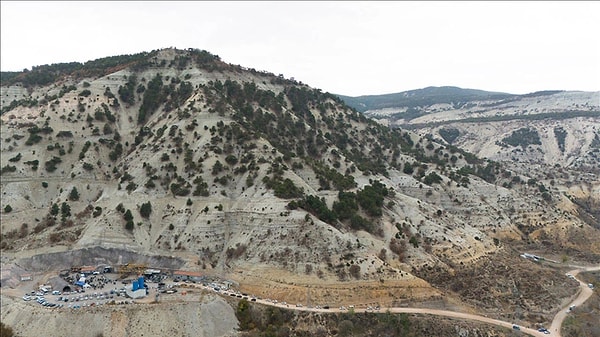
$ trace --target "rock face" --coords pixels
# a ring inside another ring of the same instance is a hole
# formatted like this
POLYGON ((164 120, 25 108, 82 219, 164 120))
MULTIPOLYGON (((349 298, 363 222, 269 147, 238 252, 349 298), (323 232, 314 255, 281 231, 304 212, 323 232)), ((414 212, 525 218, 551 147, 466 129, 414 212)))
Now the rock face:
MULTIPOLYGON (((409 299, 438 301, 442 295, 472 300, 472 293, 444 294, 436 284, 440 278, 475 273, 477 263, 493 259, 511 261, 505 256, 527 248, 597 261, 600 255, 598 152, 600 141, 594 94, 562 92, 523 98, 506 97, 463 104, 446 103, 428 106, 430 114, 417 111, 399 128, 387 128, 345 105, 338 97, 279 76, 223 63, 219 58, 205 51, 165 49, 148 53, 97 60, 89 64, 41 67, 2 84, 1 194, 2 262, 41 271, 86 261, 95 253, 110 262, 165 265, 222 276, 263 295, 275 289, 283 296, 287 291, 300 300, 308 287, 330 287, 313 295, 332 300, 338 294, 355 294, 359 299, 393 303, 409 299), (537 119, 538 114, 552 114, 552 121, 537 119), (557 111, 574 108, 573 116, 557 111), (487 161, 478 155, 499 161, 487 161)), ((496 299, 510 311, 517 305, 529 310, 536 302, 515 301, 518 291, 496 299)), ((523 278, 537 276, 523 265, 523 278)))

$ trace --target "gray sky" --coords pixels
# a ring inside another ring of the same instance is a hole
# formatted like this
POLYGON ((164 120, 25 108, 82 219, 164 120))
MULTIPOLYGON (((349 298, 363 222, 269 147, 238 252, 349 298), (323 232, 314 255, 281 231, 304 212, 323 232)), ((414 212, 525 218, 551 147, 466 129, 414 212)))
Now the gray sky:
POLYGON ((329 2, 317 1, 283 2, 131 1, 83 2, 70 1, 60 2, 4 1, 0 1, 1 71, 17 71, 39 65, 74 61, 81 62, 114 55, 130 54, 169 47, 203 49, 220 56, 225 62, 283 75, 328 92, 352 96, 391 93, 433 86, 452 86, 520 94, 543 90, 600 91, 600 1, 571 2, 543 1, 388 2, 329 2))

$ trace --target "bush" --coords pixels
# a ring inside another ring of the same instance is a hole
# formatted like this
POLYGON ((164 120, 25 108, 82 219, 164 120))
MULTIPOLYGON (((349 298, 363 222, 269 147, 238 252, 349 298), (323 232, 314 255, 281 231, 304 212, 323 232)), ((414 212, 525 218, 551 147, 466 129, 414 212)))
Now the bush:
POLYGON ((226 163, 232 166, 236 164, 238 161, 237 157, 233 155, 228 155, 225 159, 226 163))
POLYGON ((130 181, 126 187, 126 190, 130 193, 135 190, 138 186, 138 185, 131 181, 130 181))
POLYGON ((92 171, 93 169, 93 165, 89 163, 85 163, 85 161, 82 166, 84 170, 88 171, 92 171))
POLYGON ((130 210, 128 209, 127 209, 124 214, 123 217, 124 220, 128 222, 131 221, 133 224, 133 216, 130 210))
POLYGON ((0 169, 0 175, 1 175, 8 172, 15 172, 17 170, 16 166, 14 166, 6 165, 0 169))
POLYGON ((432 171, 426 176, 425 177, 423 181, 426 184, 431 186, 432 184, 437 183, 439 184, 442 180, 442 179, 437 173, 432 171))
POLYGON ((64 201, 61 205, 60 210, 62 217, 65 218, 71 216, 71 207, 65 202, 64 201))
POLYGON ((4 209, 5 214, 6 213, 10 213, 12 211, 12 207, 11 206, 7 204, 4 209))
POLYGON ((16 156, 9 159, 9 162, 18 162, 22 157, 21 153, 18 153, 16 156))
POLYGON ((140 215, 144 218, 148 219, 150 215, 152 212, 152 206, 150 202, 150 201, 147 202, 142 204, 140 210, 140 215))
POLYGON ((395 238, 392 238, 390 242, 389 247, 391 251, 399 256, 399 261, 403 262, 405 256, 406 248, 406 243, 404 240, 400 240, 395 238))
POLYGON ((102 208, 98 206, 96 206, 93 213, 92 214, 92 215, 94 218, 100 216, 102 212, 102 208))
POLYGON ((71 201, 75 201, 79 200, 79 194, 76 188, 77 187, 73 187, 69 195, 69 200, 71 201))
POLYGON ((351 274, 354 278, 359 279, 361 275, 360 273, 361 269, 359 265, 353 264, 350 268, 350 276, 351 274))
POLYGON ((50 211, 50 215, 55 216, 59 214, 60 210, 59 205, 55 203, 53 204, 52 205, 50 211))
POLYGON ((87 97, 91 95, 91 91, 89 89, 85 89, 81 91, 78 95, 78 96, 83 97, 87 97))
POLYGON ((57 164, 62 162, 62 160, 58 157, 54 157, 50 160, 45 162, 45 168, 47 172, 54 172, 57 168, 56 166, 57 164))

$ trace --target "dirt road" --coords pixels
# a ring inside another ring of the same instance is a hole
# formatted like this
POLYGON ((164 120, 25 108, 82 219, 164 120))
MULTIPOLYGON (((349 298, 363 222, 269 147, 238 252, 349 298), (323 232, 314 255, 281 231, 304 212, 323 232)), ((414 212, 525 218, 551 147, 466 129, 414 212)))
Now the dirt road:
MULTIPOLYGON (((560 331, 563 321, 567 315, 567 310, 570 305, 580 306, 592 295, 593 291, 586 283, 576 278, 577 274, 583 271, 595 271, 600 270, 600 266, 590 267, 583 267, 577 266, 577 268, 569 272, 580 284, 580 290, 578 296, 565 308, 561 308, 555 316, 552 322, 551 326, 548 330, 551 336, 560 337, 560 331)), ((513 329, 515 325, 512 323, 478 315, 453 311, 422 308, 389 308, 390 313, 404 313, 425 314, 442 316, 460 319, 473 320, 513 329)), ((317 312, 346 312, 348 311, 337 308, 323 309, 300 307, 281 302, 275 303, 271 301, 263 299, 256 299, 255 302, 263 304, 287 309, 317 312)), ((544 333, 531 328, 519 326, 519 330, 523 333, 533 336, 547 336, 544 333)), ((367 312, 367 309, 355 308, 353 312, 367 312)), ((210 287, 206 286, 205 289, 212 290, 210 287)), ((230 295, 226 291, 223 295, 230 295)))
POLYGON ((562 324, 564 319, 570 314, 566 312, 571 305, 579 306, 585 302, 593 293, 593 289, 589 288, 587 284, 580 280, 575 277, 582 271, 595 271, 600 270, 600 266, 595 267, 580 267, 571 271, 567 274, 573 275, 573 276, 580 284, 580 290, 578 295, 574 301, 570 303, 567 307, 561 308, 555 316, 552 322, 551 326, 549 330, 553 334, 551 335, 559 337, 561 336, 560 332, 562 324))

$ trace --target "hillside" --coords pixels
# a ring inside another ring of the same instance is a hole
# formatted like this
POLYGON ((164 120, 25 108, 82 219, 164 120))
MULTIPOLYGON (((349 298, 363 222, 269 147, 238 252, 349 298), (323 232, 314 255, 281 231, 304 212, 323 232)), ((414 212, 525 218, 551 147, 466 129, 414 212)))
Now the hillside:
POLYGON ((476 155, 502 164, 505 168, 519 173, 532 175, 535 179, 550 178, 551 183, 557 183, 556 176, 562 175, 567 185, 557 187, 588 212, 593 214, 593 218, 583 215, 591 225, 598 227, 600 219, 600 200, 597 184, 597 177, 600 172, 600 92, 552 91, 537 92, 524 95, 512 95, 448 87, 432 87, 423 89, 388 95, 348 98, 341 96, 348 104, 356 108, 368 105, 374 108, 365 110, 364 114, 387 126, 408 129, 446 144, 456 146, 476 155), (588 182, 581 193, 579 186, 573 188, 571 181, 588 182))
MULTIPOLYGON (((75 263, 94 263, 93 258, 80 258, 76 253, 102 246, 98 257, 117 264, 117 255, 131 263, 140 255, 178 258, 178 267, 231 279, 247 290, 261 296, 287 298, 291 303, 304 300, 309 287, 312 299, 332 303, 453 303, 506 316, 518 309, 538 313, 535 319, 546 320, 557 306, 577 289, 572 283, 518 256, 522 250, 541 251, 553 256, 600 262, 600 230, 595 207, 600 184, 597 171, 575 171, 569 165, 553 171, 516 169, 501 163, 478 158, 479 152, 458 139, 452 142, 404 127, 390 129, 344 104, 337 96, 273 74, 227 64, 206 51, 165 49, 131 56, 113 57, 86 64, 52 65, 2 77, 1 172, 2 264, 17 265, 32 271, 66 268, 75 263), (493 282, 470 285, 482 265, 493 282), (542 295, 536 282, 541 272, 548 277, 542 295), (506 285, 517 282, 520 292, 511 292, 506 285), (481 296, 489 290, 497 296, 481 296)), ((567 136, 569 149, 577 144, 567 136)), ((597 157, 593 152, 582 161, 597 157)))
POLYGON ((507 164, 517 163, 544 164, 553 165, 557 163, 564 167, 590 169, 597 173, 598 161, 598 147, 600 143, 599 123, 600 113, 600 92, 543 91, 524 95, 513 95, 448 87, 432 87, 423 89, 388 95, 348 98, 341 96, 347 104, 358 109, 362 106, 371 107, 364 110, 365 115, 391 127, 400 127, 412 130, 421 134, 429 134, 442 142, 455 145, 478 156, 507 164))

